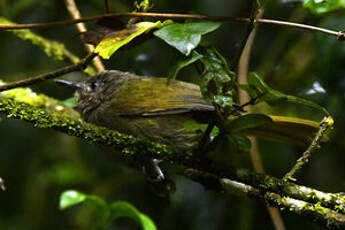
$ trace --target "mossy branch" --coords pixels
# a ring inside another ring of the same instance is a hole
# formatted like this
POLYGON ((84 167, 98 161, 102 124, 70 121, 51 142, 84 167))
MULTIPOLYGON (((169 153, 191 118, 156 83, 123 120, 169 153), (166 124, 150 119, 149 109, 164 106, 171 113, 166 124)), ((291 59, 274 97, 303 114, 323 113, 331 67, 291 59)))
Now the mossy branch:
MULTIPOLYGON (((19 38, 23 40, 28 41, 42 49, 47 56, 50 57, 56 61, 64 61, 68 63, 74 64, 79 63, 80 59, 68 50, 65 46, 65 45, 57 41, 47 39, 41 36, 34 33, 28 29, 23 29, 25 30, 11 30, 10 32, 12 33, 19 38)), ((0 17, 0 25, 3 24, 15 25, 16 24, 7 19, 3 17, 0 17)), ((87 73, 91 75, 97 72, 91 67, 86 67, 88 68, 84 71, 87 73)))
POLYGON ((161 154, 169 155, 173 152, 167 146, 160 144, 154 143, 124 134, 91 124, 82 121, 76 112, 70 108, 65 107, 57 101, 43 95, 37 95, 27 89, 16 88, 16 92, 12 90, 4 92, 0 96, 0 113, 4 114, 9 118, 24 120, 31 123, 38 128, 52 128, 70 135, 82 138, 83 139, 90 143, 95 143, 113 147, 125 154, 133 155, 138 153, 156 157, 161 154))
POLYGON ((291 212, 309 219, 322 225, 328 229, 344 229, 345 225, 345 217, 343 208, 345 204, 344 194, 340 193, 327 193, 303 186, 301 186, 276 178, 242 169, 236 171, 237 179, 221 178, 214 174, 196 169, 187 169, 182 174, 197 182, 204 185, 205 188, 211 189, 217 191, 222 191, 227 194, 234 195, 245 195, 255 199, 263 201, 266 205, 276 207, 282 210, 291 212))
POLYGON ((77 112, 70 108, 64 106, 58 101, 43 95, 38 95, 29 89, 19 88, 0 93, 0 113, 5 115, 9 118, 19 119, 32 123, 35 127, 42 128, 51 128, 83 139, 90 143, 94 143, 114 147, 125 157, 135 158, 138 157, 154 157, 174 162, 186 169, 192 169, 187 173, 183 172, 181 173, 215 190, 224 190, 229 191, 229 186, 235 187, 241 192, 257 199, 264 200, 267 204, 276 206, 290 211, 295 213, 304 215, 322 224, 331 229, 339 229, 345 227, 345 196, 341 193, 326 193, 307 187, 297 185, 291 182, 246 170, 237 170, 225 169, 221 165, 212 163, 210 159, 204 160, 194 158, 191 152, 177 152, 173 149, 165 145, 148 141, 91 124, 82 121, 77 112))
POLYGON ((281 209, 282 210, 287 210, 300 216, 303 216, 312 220, 324 226, 329 229, 345 229, 345 215, 329 208, 325 207, 320 203, 312 203, 300 200, 276 193, 267 191, 264 191, 250 185, 248 185, 227 179, 222 179, 221 182, 225 189, 231 193, 234 189, 238 192, 240 191, 249 196, 262 200, 267 204, 281 209))

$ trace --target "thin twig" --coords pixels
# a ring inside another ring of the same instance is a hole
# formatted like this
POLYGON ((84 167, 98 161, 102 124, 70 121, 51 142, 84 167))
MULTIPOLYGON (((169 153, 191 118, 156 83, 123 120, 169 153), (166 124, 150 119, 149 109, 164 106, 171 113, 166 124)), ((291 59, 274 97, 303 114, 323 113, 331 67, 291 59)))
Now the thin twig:
MULTIPOLYGON (((74 0, 65 0, 65 3, 68 10, 73 19, 77 19, 81 18, 81 15, 76 4, 74 0)), ((93 63, 98 72, 101 72, 105 70, 104 64, 102 62, 99 56, 98 56, 93 59, 93 63)), ((79 23, 75 25, 77 29, 80 33, 86 32, 87 30, 85 23, 79 23)), ((84 43, 86 51, 89 53, 93 53, 94 49, 94 46, 89 44, 84 43)))
POLYGON ((321 121, 319 130, 312 142, 307 149, 297 161, 293 168, 283 177, 284 180, 297 181, 294 177, 297 172, 308 162, 309 162, 311 155, 312 152, 318 148, 319 148, 319 143, 322 138, 324 134, 328 129, 328 128, 332 126, 334 121, 333 121, 332 117, 326 117, 321 121))
MULTIPOLYGON (((104 18, 129 17, 143 17, 158 18, 181 19, 194 19, 199 20, 220 21, 224 21, 251 22, 250 18, 239 17, 219 16, 211 16, 192 14, 177 14, 157 13, 135 12, 126 12, 122 13, 113 13, 101 15, 97 15, 83 18, 70 20, 55 22, 41 23, 29 24, 25 24, 5 25, 7 24, 0 25, 0 30, 20 29, 35 28, 41 28, 61 26, 69 25, 84 22, 88 22, 98 20, 104 18)), ((340 40, 345 40, 345 31, 336 31, 314 26, 303 24, 283 21, 268 19, 258 19, 254 21, 257 23, 270 24, 284 26, 295 27, 297 28, 324 33, 335 36, 340 40)))
POLYGON ((51 72, 39 75, 39 76, 27 79, 17 81, 0 86, 0 92, 2 91, 9 90, 15 88, 27 86, 31 85, 51 79, 61 76, 68 73, 85 69, 88 64, 97 54, 93 53, 89 53, 86 57, 82 59, 77 63, 76 64, 67 66, 51 72))

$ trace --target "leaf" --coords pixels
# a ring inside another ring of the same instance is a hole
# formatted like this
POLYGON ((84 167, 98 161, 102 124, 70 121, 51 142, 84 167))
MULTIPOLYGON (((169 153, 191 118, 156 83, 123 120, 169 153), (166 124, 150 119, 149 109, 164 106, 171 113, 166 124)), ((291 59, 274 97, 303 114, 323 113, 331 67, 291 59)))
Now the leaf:
POLYGON ((87 195, 78 191, 74 190, 68 190, 64 192, 63 192, 60 197, 60 201, 59 206, 60 210, 64 210, 65 209, 76 205, 86 201, 93 203, 95 205, 100 207, 101 208, 105 208, 106 206, 106 202, 101 198, 97 196, 87 195))
POLYGON ((60 210, 64 210, 65 209, 76 205, 85 201, 86 197, 86 195, 77 191, 73 190, 70 190, 63 192, 60 197, 60 201, 59 206, 60 210))
POLYGON ((246 129, 253 128, 269 123, 272 123, 272 119, 268 116, 263 114, 249 114, 241 116, 237 118, 229 120, 225 125, 225 128, 228 132, 235 133, 239 132, 246 129))
POLYGON ((345 7, 345 4, 343 0, 308 0, 304 2, 303 5, 304 8, 308 8, 313 13, 317 15, 325 14, 326 13, 337 10, 342 9, 345 7))
POLYGON ((134 3, 134 5, 137 11, 140 12, 146 12, 153 7, 152 1, 151 3, 149 0, 141 0, 139 4, 136 0, 134 3))
POLYGON ((103 59, 109 59, 111 55, 123 46, 127 44, 135 38, 154 29, 157 29, 162 27, 173 22, 171 20, 167 20, 163 22, 163 23, 159 21, 155 22, 141 22, 134 24, 130 25, 128 28, 110 33, 105 36, 95 48, 95 52, 99 54, 103 59))
POLYGON ((201 40, 201 36, 217 29, 222 23, 216 22, 204 21, 202 22, 191 22, 182 24, 180 23, 174 23, 170 25, 165 26, 159 30, 155 31, 154 35, 160 38, 170 45, 174 47, 182 53, 187 56, 191 53, 191 51, 197 47, 201 40))
POLYGON ((228 66, 224 58, 219 54, 215 48, 202 48, 204 49, 199 49, 203 57, 201 60, 204 66, 204 73, 199 84, 200 85, 200 89, 205 99, 218 105, 226 112, 230 111, 232 108, 237 94, 236 77, 234 72, 230 71, 228 66))
POLYGON ((186 58, 182 60, 178 60, 171 70, 170 72, 169 70, 168 78, 171 79, 175 79, 181 69, 189 65, 190 65, 199 60, 203 57, 202 55, 195 51, 193 51, 191 55, 186 58))
POLYGON ((97 207, 97 215, 95 221, 92 225, 97 227, 103 229, 109 225, 115 220, 122 217, 126 217, 130 218, 134 220, 141 225, 144 230, 155 230, 157 229, 153 221, 149 217, 142 213, 129 203, 128 202, 120 201, 115 202, 108 206, 105 201, 101 198, 97 196, 91 195, 87 195, 78 191, 74 190, 69 190, 62 193, 60 197, 60 210, 63 210, 81 203, 86 202, 93 204, 97 207))
POLYGON ((110 221, 113 221, 117 219, 122 217, 126 217, 130 218, 134 220, 141 225, 144 230, 155 230, 157 229, 154 223, 149 217, 142 213, 138 210, 132 205, 127 202, 122 201, 118 201, 113 203, 110 205, 110 221))
POLYGON ((275 90, 271 88, 255 73, 250 73, 248 76, 248 86, 250 87, 242 87, 242 89, 247 89, 247 91, 250 95, 252 98, 259 97, 258 100, 260 101, 264 101, 269 104, 271 105, 275 105, 285 101, 297 104, 300 104, 311 107, 324 112, 327 116, 330 113, 323 107, 311 101, 301 98, 295 96, 289 95, 284 94, 279 91, 275 90))

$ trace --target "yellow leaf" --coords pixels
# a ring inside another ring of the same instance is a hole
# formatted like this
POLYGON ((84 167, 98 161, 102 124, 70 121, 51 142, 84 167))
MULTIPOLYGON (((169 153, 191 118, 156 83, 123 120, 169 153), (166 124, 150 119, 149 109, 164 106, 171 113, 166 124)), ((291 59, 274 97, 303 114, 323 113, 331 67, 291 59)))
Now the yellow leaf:
POLYGON ((167 20, 162 23, 161 21, 153 22, 141 22, 131 25, 127 28, 122 30, 113 32, 106 35, 103 39, 97 46, 95 50, 101 57, 105 59, 109 59, 118 49, 127 44, 135 38, 145 33, 147 33, 154 29, 158 29, 173 22, 171 20, 167 20))

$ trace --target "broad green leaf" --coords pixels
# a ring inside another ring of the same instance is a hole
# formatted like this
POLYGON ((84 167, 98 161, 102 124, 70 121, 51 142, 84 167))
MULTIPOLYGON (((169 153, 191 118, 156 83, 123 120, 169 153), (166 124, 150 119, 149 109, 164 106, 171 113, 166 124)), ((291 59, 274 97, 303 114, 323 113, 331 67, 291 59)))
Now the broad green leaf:
POLYGON ((253 128, 269 123, 272 123, 272 119, 268 116, 263 114, 249 114, 241 116, 240 116, 227 122, 225 126, 227 131, 234 133, 239 132, 246 129, 253 128))
POLYGON ((108 226, 115 220, 122 217, 127 217, 132 219, 136 221, 141 226, 143 230, 155 230, 157 229, 153 221, 148 217, 142 213, 129 203, 122 201, 115 202, 109 205, 101 198, 97 196, 92 195, 88 195, 75 190, 69 190, 62 193, 60 199, 60 209, 63 210, 81 203, 89 203, 93 205, 97 208, 96 212, 97 211, 94 222, 90 224, 98 229, 104 229, 108 226))
POLYGON ((345 5, 344 1, 342 0, 308 0, 303 3, 303 5, 304 7, 310 9, 312 13, 317 14, 322 14, 330 12, 336 10, 340 9, 344 9, 345 5))
POLYGON ((182 24, 180 23, 174 23, 170 25, 165 26, 159 30, 155 31, 154 35, 160 38, 170 45, 174 47, 182 53, 187 56, 191 53, 191 51, 197 47, 201 40, 201 36, 217 29, 222 23, 216 22, 204 21, 202 22, 191 22, 182 24))
POLYGON ((246 91, 250 94, 251 98, 259 97, 258 101, 264 101, 269 104, 274 105, 278 104, 285 101, 297 104, 301 104, 307 106, 323 111, 326 115, 329 115, 329 112, 323 107, 311 101, 301 98, 295 96, 289 95, 284 94, 279 91, 273 89, 268 86, 258 75, 254 73, 250 73, 248 76, 248 86, 250 87, 241 87, 244 89, 251 89, 246 91))
POLYGON ((250 150, 251 146, 251 142, 246 136, 240 135, 227 135, 227 138, 230 143, 231 147, 233 150, 234 151, 240 151, 245 152, 250 150))
POLYGON ((155 230, 157 229, 154 223, 149 217, 142 213, 132 205, 127 202, 122 201, 118 201, 113 203, 110 205, 110 221, 113 221, 117 219, 117 218, 126 217, 130 218, 134 220, 139 224, 141 225, 143 230, 155 230))
POLYGON ((74 190, 69 190, 64 192, 63 192, 60 197, 60 202, 59 204, 60 210, 63 210, 70 207, 74 206, 83 202, 89 202, 94 204, 100 207, 101 208, 105 208, 106 206, 106 202, 102 199, 100 197, 91 195, 87 195, 78 191, 74 190))
POLYGON ((236 78, 235 73, 229 70, 229 68, 224 58, 219 54, 215 48, 203 48, 199 50, 204 57, 200 59, 204 66, 204 73, 201 78, 199 85, 202 93, 205 99, 211 102, 213 102, 220 106, 226 113, 232 109, 234 101, 237 96, 236 78))
POLYGON ((135 38, 154 29, 159 29, 165 25, 173 23, 171 20, 167 20, 162 23, 161 21, 153 22, 140 22, 132 25, 128 28, 108 34, 104 37, 100 43, 96 46, 95 51, 97 53, 104 59, 109 59, 111 55, 123 46, 127 44, 135 38))
POLYGON ((60 197, 60 201, 59 206, 60 210, 64 210, 65 209, 76 205, 85 201, 86 197, 86 195, 77 191, 73 190, 70 190, 63 192, 60 197))
POLYGON ((181 69, 189 65, 190 65, 199 60, 203 57, 202 55, 195 51, 193 51, 191 55, 184 59, 180 60, 178 60, 171 70, 168 75, 169 79, 175 79, 181 69))

